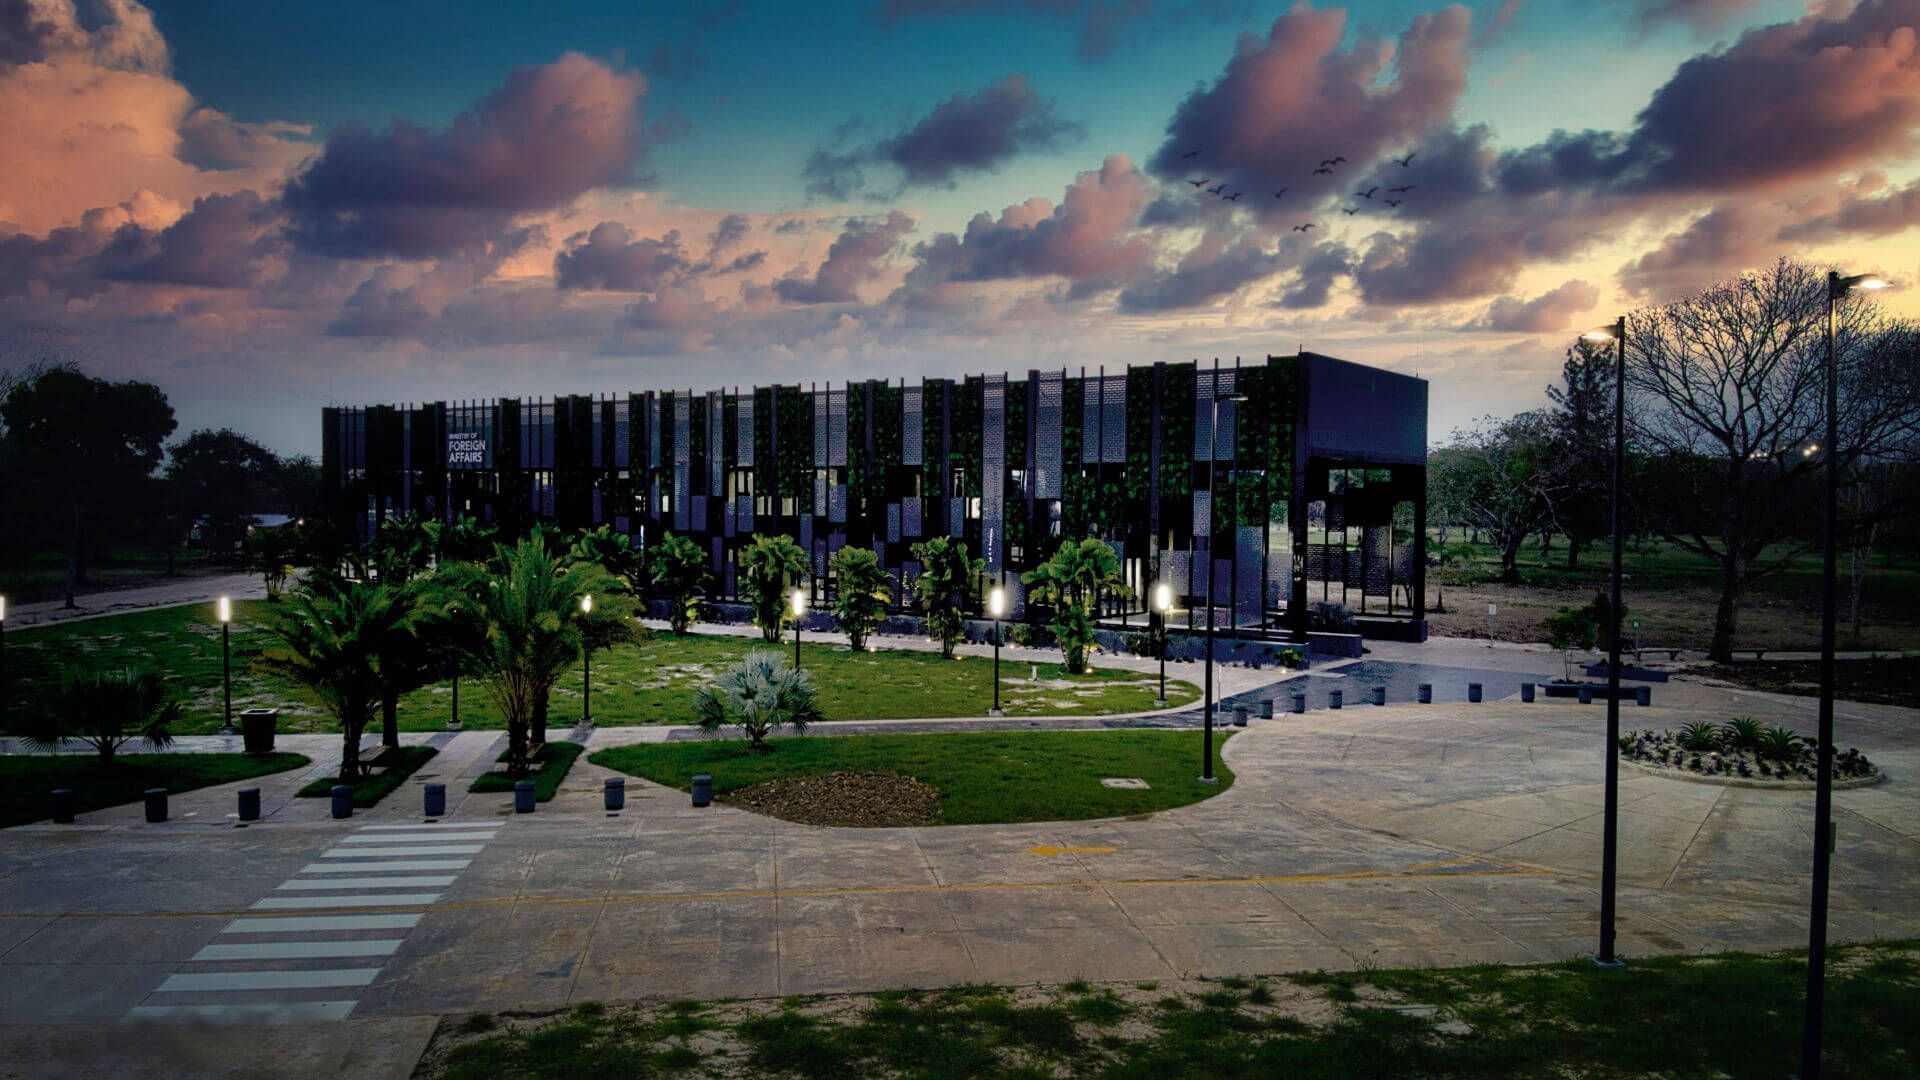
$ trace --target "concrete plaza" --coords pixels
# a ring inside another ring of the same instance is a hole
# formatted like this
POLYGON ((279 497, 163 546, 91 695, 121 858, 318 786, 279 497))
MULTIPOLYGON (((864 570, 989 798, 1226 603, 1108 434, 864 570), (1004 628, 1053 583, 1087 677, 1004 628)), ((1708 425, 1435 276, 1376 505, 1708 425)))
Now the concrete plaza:
MULTIPOLYGON (((465 794, 466 781, 499 754, 503 733, 472 731, 431 736, 441 754, 383 806, 342 822, 325 819, 324 801, 289 798, 304 776, 327 772, 338 746, 317 735, 296 740, 314 766, 265 780, 267 819, 236 829, 232 785, 176 797, 173 821, 147 826, 134 806, 0 833, 0 975, 13 990, 0 1005, 0 1042, 18 1070, 132 1075, 203 1071, 408 1075, 438 1016, 481 1010, 549 1009, 585 1000, 780 995, 952 984, 1164 979, 1366 966, 1548 961, 1593 952, 1597 929, 1604 707, 1504 699, 1471 706, 1456 699, 1432 705, 1355 706, 1255 721, 1226 746, 1237 782, 1214 800, 1137 819, 1019 825, 860 830, 809 828, 722 807, 694 810, 684 794, 630 778, 625 812, 601 810, 602 770, 581 760, 555 800, 532 815, 513 816, 507 796, 465 794), (452 811, 436 824, 419 818, 421 783, 446 782, 452 811)), ((1622 770, 1620 950, 1631 955, 1804 945, 1812 792, 1732 788, 1622 770)), ((1883 784, 1838 792, 1832 931, 1837 940, 1920 935, 1920 735, 1911 710, 1843 704, 1840 742, 1862 747, 1889 775, 1883 784)), ((1626 730, 1746 714, 1811 730, 1812 701, 1677 681, 1656 690, 1656 707, 1624 709, 1626 730)), ((1371 661, 1416 661, 1433 669, 1558 675, 1557 653, 1438 642, 1375 648, 1371 661)), ((604 729, 593 746, 672 734, 664 729, 604 729)), ((1237 671, 1231 688, 1242 693, 1282 673, 1237 671)))

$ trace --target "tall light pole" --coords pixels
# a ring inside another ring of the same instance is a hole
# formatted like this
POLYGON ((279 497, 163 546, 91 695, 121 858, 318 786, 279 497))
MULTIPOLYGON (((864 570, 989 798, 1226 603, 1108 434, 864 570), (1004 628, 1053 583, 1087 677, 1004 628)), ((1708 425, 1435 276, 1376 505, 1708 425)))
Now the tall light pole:
POLYGON ((790 604, 795 626, 794 667, 797 672, 801 667, 801 622, 807 607, 807 595, 804 589, 796 587, 790 595, 790 604))
MULTIPOLYGON (((583 706, 582 725, 591 725, 591 647, 590 640, 583 640, 583 706)), ((593 602, 591 594, 582 594, 580 606, 583 620, 591 616, 593 602)))
POLYGON ((1222 394, 1218 392, 1216 370, 1211 402, 1211 421, 1209 431, 1208 461, 1209 465, 1206 561, 1206 616, 1203 763, 1201 782, 1209 784, 1218 783, 1212 769, 1214 713, 1214 591, 1215 563, 1211 539, 1216 532, 1216 508, 1214 502, 1215 473, 1219 440, 1219 407, 1222 400, 1241 402, 1246 400, 1246 395, 1235 393, 1222 394))
POLYGON ((1872 274, 1845 276, 1831 270, 1827 278, 1825 468, 1824 542, 1822 580, 1821 645, 1819 680, 1813 875, 1800 1075, 1805 1080, 1820 1077, 1830 865, 1834 837, 1832 815, 1833 723, 1835 676, 1839 464, 1838 369, 1835 336, 1835 308, 1854 289, 1879 289, 1888 283, 1872 274))
POLYGON ((1170 586, 1164 582, 1157 583, 1153 591, 1153 606, 1155 616, 1158 620, 1156 639, 1156 651, 1159 657, 1159 692, 1155 704, 1155 708, 1167 708, 1166 683, 1167 621, 1172 604, 1172 594, 1170 586))
POLYGON ((988 716, 998 717, 1005 715, 1000 705, 1000 655, 1001 621, 1005 608, 1005 589, 997 585, 988 593, 988 609, 994 621, 993 632, 993 703, 988 716))
POLYGON ((1603 968, 1616 969, 1622 966, 1615 953, 1618 826, 1618 755, 1621 666, 1623 525, 1621 509, 1625 455, 1624 428, 1626 319, 1622 315, 1611 326, 1588 331, 1582 338, 1591 341, 1611 340, 1615 344, 1614 403, 1610 512, 1611 548, 1607 715, 1605 753, 1600 946, 1594 963, 1603 968))
POLYGON ((231 599, 225 595, 217 599, 216 613, 221 629, 223 672, 223 727, 221 732, 224 736, 236 733, 232 723, 230 664, 230 624, 232 613, 231 599))

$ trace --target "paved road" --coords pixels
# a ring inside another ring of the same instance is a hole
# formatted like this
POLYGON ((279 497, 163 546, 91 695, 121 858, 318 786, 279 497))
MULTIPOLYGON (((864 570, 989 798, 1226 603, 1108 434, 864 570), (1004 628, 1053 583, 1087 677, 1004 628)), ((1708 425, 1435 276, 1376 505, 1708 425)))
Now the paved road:
MULTIPOLYGON (((406 1075, 438 1015, 642 997, 758 996, 986 981, 1136 980, 1375 965, 1546 961, 1591 951, 1596 928, 1601 706, 1507 701, 1351 708, 1255 722, 1225 750, 1238 783, 1208 803, 1138 819, 1028 825, 868 830, 815 829, 718 807, 695 811, 682 793, 630 780, 628 810, 611 816, 599 807, 601 770, 582 760, 556 800, 531 816, 512 816, 505 796, 463 796, 464 783, 499 752, 499 732, 435 735, 441 755, 386 807, 334 823, 315 800, 287 799, 299 774, 268 782, 268 820, 241 830, 226 818, 235 785, 179 798, 176 821, 149 827, 132 807, 90 815, 79 827, 30 826, 0 836, 0 977, 15 990, 0 1003, 0 1040, 24 1069, 82 1051, 104 1076, 245 1060, 279 1047, 287 1074, 406 1075), (454 813, 431 826, 412 813, 426 780, 447 782, 454 813), (89 1037, 103 1020, 133 1024, 112 1047, 138 1048, 132 1061, 89 1037)), ((1624 772, 1620 946, 1627 955, 1802 944, 1811 794, 1734 789, 1624 772)), ((1891 775, 1881 786, 1840 792, 1832 929, 1838 938, 1920 934, 1920 741, 1911 710, 1849 705, 1841 713, 1845 741, 1863 746, 1891 775)), ((1629 728, 1738 712, 1811 728, 1811 701, 1676 682, 1653 709, 1629 709, 1629 728)), ((1555 673, 1556 654, 1445 643, 1409 654, 1478 671, 1555 673)), ((595 745, 628 737, 629 729, 596 732, 595 745)))
POLYGON ((56 600, 8 606, 7 625, 11 630, 57 622, 76 621, 146 609, 175 606, 192 603, 209 603, 223 595, 239 599, 256 599, 265 597, 264 579, 254 572, 184 577, 179 580, 127 588, 103 590, 76 596, 74 609, 65 608, 62 600, 56 600))

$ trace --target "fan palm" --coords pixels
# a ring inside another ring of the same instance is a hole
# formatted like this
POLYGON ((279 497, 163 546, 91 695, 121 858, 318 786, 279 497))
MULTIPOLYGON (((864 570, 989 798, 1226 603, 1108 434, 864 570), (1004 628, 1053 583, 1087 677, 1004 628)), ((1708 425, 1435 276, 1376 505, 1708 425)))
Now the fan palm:
POLYGON ((169 695, 162 677, 156 672, 126 669, 81 675, 66 681, 53 691, 43 712, 29 715, 17 733, 34 749, 57 750, 62 740, 71 739, 93 746, 103 765, 111 765, 119 748, 138 739, 158 750, 172 744, 171 724, 179 718, 182 706, 169 695))
POLYGON ((756 649, 722 673, 715 683, 696 692, 693 705, 699 727, 711 734, 728 725, 740 727, 749 740, 749 750, 770 751, 763 740, 774 730, 786 725, 803 734, 808 725, 821 719, 815 686, 810 673, 790 667, 778 652, 756 649))

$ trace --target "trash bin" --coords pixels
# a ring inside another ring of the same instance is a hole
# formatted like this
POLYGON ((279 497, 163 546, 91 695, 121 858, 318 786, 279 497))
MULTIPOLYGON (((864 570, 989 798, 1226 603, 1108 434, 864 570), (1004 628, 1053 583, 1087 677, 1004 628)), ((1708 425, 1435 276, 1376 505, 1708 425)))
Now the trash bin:
POLYGON ((244 752, 253 755, 265 755, 274 752, 278 710, 269 708, 245 709, 241 713, 241 725, 244 752))

